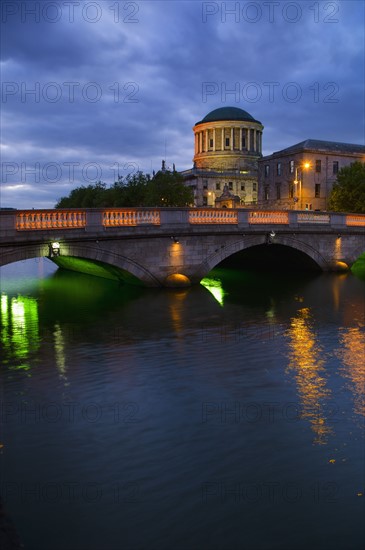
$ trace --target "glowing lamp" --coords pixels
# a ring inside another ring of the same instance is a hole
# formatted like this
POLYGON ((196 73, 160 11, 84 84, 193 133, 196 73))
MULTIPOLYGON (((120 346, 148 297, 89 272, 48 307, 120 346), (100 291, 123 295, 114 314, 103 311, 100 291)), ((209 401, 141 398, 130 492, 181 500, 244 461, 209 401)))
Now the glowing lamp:
POLYGON ((49 253, 50 257, 53 257, 60 256, 60 243, 55 241, 56 242, 51 242, 49 245, 49 253))

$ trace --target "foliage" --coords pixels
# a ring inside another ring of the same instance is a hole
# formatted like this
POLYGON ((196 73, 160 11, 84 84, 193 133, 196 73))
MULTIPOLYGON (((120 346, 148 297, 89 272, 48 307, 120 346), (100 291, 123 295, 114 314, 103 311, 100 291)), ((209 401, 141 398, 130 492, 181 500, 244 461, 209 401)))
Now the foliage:
POLYGON ((191 205, 193 202, 193 197, 191 189, 184 185, 182 176, 177 172, 164 171, 166 172, 159 171, 151 180, 146 192, 145 201, 145 206, 174 207, 182 207, 191 205))
POLYGON ((67 197, 62 197, 56 204, 55 208, 80 208, 123 207, 156 206, 173 206, 177 207, 190 206, 193 202, 192 190, 184 185, 182 176, 175 171, 160 171, 152 177, 141 172, 130 174, 124 178, 120 177, 112 186, 107 188, 106 184, 99 181, 93 185, 76 187, 67 197))
POLYGON ((344 167, 339 171, 331 193, 329 197, 328 206, 328 210, 357 213, 365 213, 365 163, 357 161, 348 166, 344 167))

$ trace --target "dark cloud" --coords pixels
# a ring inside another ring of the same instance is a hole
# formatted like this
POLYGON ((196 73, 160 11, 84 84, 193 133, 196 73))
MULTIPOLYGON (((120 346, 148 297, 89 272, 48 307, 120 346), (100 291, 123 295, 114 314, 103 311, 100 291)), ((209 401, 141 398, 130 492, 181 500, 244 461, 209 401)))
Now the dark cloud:
POLYGON ((308 138, 361 143, 364 139, 364 4, 356 1, 336 2, 287 2, 271 3, 241 2, 235 14, 224 14, 224 10, 237 6, 236 2, 113 2, 108 0, 96 2, 36 2, 28 0, 2 3, 2 158, 2 206, 52 206, 61 195, 68 194, 74 185, 89 184, 95 176, 111 184, 116 172, 124 174, 137 168, 146 171, 159 169, 162 157, 182 170, 191 166, 193 153, 193 125, 213 109, 226 105, 236 105, 248 111, 265 125, 263 144, 267 154, 308 138))

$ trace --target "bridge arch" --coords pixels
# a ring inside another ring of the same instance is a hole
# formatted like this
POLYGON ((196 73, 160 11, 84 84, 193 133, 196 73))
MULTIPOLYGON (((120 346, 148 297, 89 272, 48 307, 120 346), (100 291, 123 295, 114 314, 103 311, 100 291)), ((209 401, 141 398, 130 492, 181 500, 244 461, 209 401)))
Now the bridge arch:
MULTIPOLYGON (((148 270, 143 266, 133 260, 126 257, 111 250, 105 249, 98 243, 72 243, 62 242, 62 259, 73 258, 80 258, 104 264, 122 270, 131 274, 147 286, 162 286, 161 282, 148 270)), ((35 245, 26 245, 20 246, 10 249, 2 255, 1 265, 4 265, 16 262, 39 257, 49 257, 49 243, 42 243, 35 245)), ((120 272, 120 277, 115 277, 125 280, 120 272)))
POLYGON ((315 247, 305 242, 296 236, 292 235, 276 235, 270 242, 267 235, 262 234, 258 235, 244 236, 239 240, 236 240, 211 253, 199 267, 198 271, 200 279, 205 276, 215 267, 220 263, 239 252, 258 246, 263 245, 269 246, 272 244, 279 244, 301 252, 310 258, 318 267, 321 271, 327 271, 331 269, 331 266, 315 247))

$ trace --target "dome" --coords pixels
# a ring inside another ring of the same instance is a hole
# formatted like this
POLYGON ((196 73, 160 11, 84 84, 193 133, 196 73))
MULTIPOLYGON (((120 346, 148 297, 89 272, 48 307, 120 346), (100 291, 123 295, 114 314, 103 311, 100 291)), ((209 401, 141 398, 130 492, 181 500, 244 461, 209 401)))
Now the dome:
POLYGON ((242 109, 235 107, 224 107, 213 110, 209 113, 200 121, 195 124, 200 124, 209 122, 222 121, 248 121, 255 122, 261 124, 260 122, 256 120, 246 111, 242 109))

